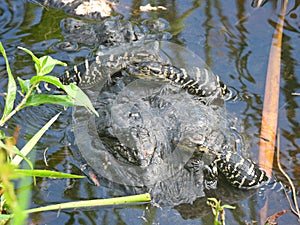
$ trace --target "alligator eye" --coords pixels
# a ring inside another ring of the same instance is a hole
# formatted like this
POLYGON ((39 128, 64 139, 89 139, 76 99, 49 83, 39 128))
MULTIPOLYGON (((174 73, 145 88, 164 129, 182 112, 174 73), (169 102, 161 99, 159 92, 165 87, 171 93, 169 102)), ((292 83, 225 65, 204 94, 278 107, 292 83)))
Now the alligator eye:
POLYGON ((149 71, 149 68, 147 66, 143 66, 142 69, 144 71, 149 71))

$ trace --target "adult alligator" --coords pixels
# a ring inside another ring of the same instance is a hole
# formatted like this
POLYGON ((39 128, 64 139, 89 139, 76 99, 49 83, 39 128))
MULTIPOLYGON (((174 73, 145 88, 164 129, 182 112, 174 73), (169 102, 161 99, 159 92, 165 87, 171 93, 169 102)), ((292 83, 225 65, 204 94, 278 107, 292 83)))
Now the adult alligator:
MULTIPOLYGON (((60 78, 63 83, 73 82, 79 84, 87 93, 94 103, 101 117, 97 118, 87 116, 80 107, 75 108, 73 116, 74 120, 74 132, 81 155, 96 171, 109 180, 132 186, 145 186, 158 196, 167 189, 172 193, 185 185, 178 202, 193 201, 196 197, 204 195, 204 189, 215 185, 217 176, 219 172, 224 175, 231 185, 243 189, 257 188, 269 180, 265 172, 250 160, 246 159, 235 150, 234 136, 228 127, 222 105, 227 88, 220 80, 218 76, 211 72, 196 55, 183 48, 168 42, 149 41, 153 36, 149 35, 134 29, 130 22, 125 22, 128 26, 124 29, 124 22, 116 20, 107 20, 97 25, 98 35, 102 33, 107 35, 94 36, 101 42, 97 55, 68 71, 60 78), (182 62, 181 58, 190 60, 192 55, 192 62, 182 62), (178 57, 182 52, 185 57, 178 57), (177 49, 174 55, 173 49, 177 49)), ((154 37, 162 37, 159 32, 154 37)), ((173 198, 171 193, 168 200, 173 198)))
POLYGON ((234 136, 228 127, 222 102, 227 91, 226 86, 220 81, 218 76, 211 72, 196 55, 185 49, 169 42, 146 42, 142 41, 131 45, 123 45, 103 50, 93 59, 89 60, 67 72, 61 79, 65 83, 76 82, 84 88, 94 103, 97 110, 101 116, 97 118, 87 116, 80 108, 76 108, 73 115, 75 123, 74 133, 81 153, 85 160, 99 173, 110 180, 131 186, 145 186, 152 190, 154 196, 158 196, 163 187, 176 183, 177 189, 181 184, 177 184, 189 181, 189 197, 184 190, 179 201, 187 200, 191 201, 200 196, 204 195, 204 189, 215 186, 218 173, 222 173, 230 184, 241 189, 257 188, 267 182, 268 178, 263 170, 250 160, 246 159, 236 152, 234 136), (188 66, 183 66, 178 59, 168 57, 179 54, 189 55, 188 66), (197 194, 191 196, 191 188, 197 194))

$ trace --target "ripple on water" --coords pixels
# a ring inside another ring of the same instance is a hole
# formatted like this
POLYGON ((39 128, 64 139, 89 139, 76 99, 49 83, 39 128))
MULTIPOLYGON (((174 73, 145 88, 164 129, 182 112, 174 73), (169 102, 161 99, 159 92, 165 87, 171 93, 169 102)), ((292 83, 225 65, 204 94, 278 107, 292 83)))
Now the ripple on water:
POLYGON ((24 19, 25 10, 24 1, 17 1, 1 0, 0 3, 0 35, 1 35, 3 39, 11 37, 17 32, 19 27, 23 23, 24 19))

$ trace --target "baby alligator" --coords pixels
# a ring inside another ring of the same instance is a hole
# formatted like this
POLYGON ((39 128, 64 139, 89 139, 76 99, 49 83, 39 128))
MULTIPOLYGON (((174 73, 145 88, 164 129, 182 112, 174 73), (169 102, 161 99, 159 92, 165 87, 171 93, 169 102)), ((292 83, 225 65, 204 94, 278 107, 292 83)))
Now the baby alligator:
POLYGON ((231 152, 229 151, 225 153, 217 153, 216 158, 206 169, 209 174, 210 178, 214 181, 216 180, 219 172, 223 174, 228 182, 233 186, 242 189, 251 189, 258 188, 263 185, 269 182, 269 177, 265 174, 267 173, 251 160, 245 158, 237 153, 231 152))
MULTIPOLYGON (((102 80, 106 78, 110 80, 110 76, 119 71, 126 70, 131 75, 136 77, 152 79, 161 78, 174 84, 188 91, 190 94, 201 97, 216 96, 220 97, 227 93, 227 89, 226 85, 222 83, 217 75, 205 68, 196 67, 190 68, 195 77, 194 79, 184 68, 178 68, 168 63, 162 62, 163 61, 158 54, 159 50, 154 50, 154 54, 149 50, 145 50, 142 48, 141 50, 137 47, 130 51, 127 49, 118 47, 119 51, 113 52, 113 54, 97 55, 94 59, 88 60, 86 59, 84 63, 74 66, 72 70, 66 72, 60 79, 63 84, 75 83, 82 87, 90 87, 102 80)), ((154 42, 153 45, 157 48, 158 42, 154 42)))
POLYGON ((130 74, 139 77, 155 77, 162 78, 168 80, 174 84, 174 85, 178 85, 182 88, 187 90, 190 94, 199 96, 204 97, 210 96, 215 93, 216 90, 211 86, 213 85, 208 77, 212 76, 216 76, 216 82, 217 86, 219 86, 221 94, 224 95, 228 92, 226 85, 220 81, 219 76, 215 75, 212 71, 205 69, 207 68, 193 67, 196 78, 195 79, 190 76, 184 68, 179 68, 169 64, 165 64, 158 62, 144 62, 134 66, 129 66, 126 70, 130 74))

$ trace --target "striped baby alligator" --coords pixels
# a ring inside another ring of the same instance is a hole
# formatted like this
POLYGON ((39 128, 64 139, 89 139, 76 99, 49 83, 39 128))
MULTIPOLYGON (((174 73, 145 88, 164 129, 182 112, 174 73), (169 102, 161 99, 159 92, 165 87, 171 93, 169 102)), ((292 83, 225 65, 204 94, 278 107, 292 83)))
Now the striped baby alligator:
MULTIPOLYGON (((132 45, 122 45, 99 52, 93 59, 87 60, 83 63, 66 72, 60 79, 64 84, 75 83, 87 90, 94 86, 98 88, 97 96, 90 96, 99 105, 98 109, 99 115, 105 115, 96 122, 99 138, 101 142, 100 147, 108 151, 119 161, 126 164, 149 169, 158 165, 165 160, 166 155, 172 154, 173 148, 183 145, 191 149, 190 159, 185 160, 186 165, 184 168, 196 174, 200 170, 205 171, 208 183, 214 183, 217 179, 219 173, 223 174, 232 186, 242 189, 248 189, 260 187, 269 180, 265 172, 258 165, 234 151, 234 144, 224 137, 228 130, 222 131, 223 126, 215 130, 209 128, 210 123, 227 123, 223 121, 213 121, 224 117, 214 117, 215 111, 211 109, 215 100, 222 100, 228 91, 226 85, 221 82, 218 76, 204 66, 199 67, 195 65, 188 67, 175 66, 170 58, 167 50, 176 45, 171 43, 153 41, 136 43, 132 45), (204 166, 200 163, 203 159, 203 154, 210 155, 209 159, 204 166), (182 108, 190 107, 195 113, 182 112, 182 108), (163 124, 152 122, 154 117, 163 124), (162 135, 166 139, 160 140, 162 135), (183 137, 178 135, 184 132, 183 137), (217 132, 217 137, 212 133, 217 132), (222 138, 218 140, 220 134, 222 138)), ((82 155, 88 162, 90 158, 95 158, 98 153, 87 153, 83 150, 82 155)), ((198 59, 193 53, 190 57, 198 59)))
POLYGON ((146 43, 141 42, 135 44, 129 48, 127 45, 110 48, 107 52, 98 54, 95 58, 90 60, 86 59, 84 63, 74 66, 72 70, 66 71, 64 75, 60 77, 62 83, 67 84, 71 83, 78 84, 83 88, 87 88, 94 85, 104 78, 102 77, 111 75, 121 70, 125 70, 131 75, 139 78, 154 79, 161 79, 178 86, 194 96, 215 98, 223 96, 228 92, 226 85, 220 81, 219 76, 216 75, 208 69, 200 67, 194 66, 187 71, 185 68, 180 68, 172 65, 159 55, 160 50, 159 41, 154 41, 146 43), (192 73, 194 77, 190 76, 192 73))

